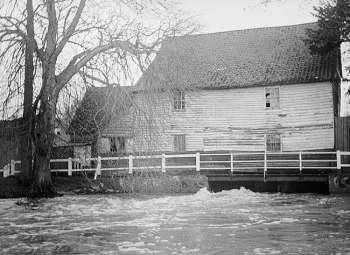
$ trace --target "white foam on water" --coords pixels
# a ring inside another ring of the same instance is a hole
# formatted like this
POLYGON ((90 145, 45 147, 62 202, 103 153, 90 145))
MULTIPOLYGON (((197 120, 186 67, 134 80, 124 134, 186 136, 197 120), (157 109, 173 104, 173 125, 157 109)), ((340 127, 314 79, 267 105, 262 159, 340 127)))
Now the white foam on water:
MULTIPOLYGON (((182 195, 155 197, 148 196, 120 198, 116 196, 98 197, 99 202, 92 204, 87 200, 80 201, 76 201, 76 203, 65 205, 53 205, 52 209, 55 213, 56 217, 58 215, 62 216, 67 215, 113 215, 117 212, 130 211, 134 213, 148 211, 152 211, 156 210, 165 213, 172 212, 175 208, 179 209, 188 207, 190 205, 204 207, 211 203, 216 204, 224 203, 237 204, 247 203, 250 201, 258 201, 263 195, 251 191, 243 188, 215 193, 210 192, 205 188, 203 188, 196 193, 189 195, 182 195), (102 208, 100 205, 101 203, 105 205, 102 208)), ((242 211, 242 213, 249 212, 249 211, 242 211)))
POLYGON ((145 228, 159 228, 161 222, 158 221, 160 220, 154 217, 153 219, 150 217, 146 217, 148 218, 143 218, 135 219, 127 221, 123 221, 113 224, 116 226, 137 226, 145 228))
POLYGON ((286 223, 290 223, 299 222, 299 220, 298 219, 290 218, 283 218, 282 217, 281 222, 286 223))
POLYGON ((255 248, 254 250, 254 254, 258 255, 273 254, 281 254, 282 252, 282 251, 271 248, 255 248))
POLYGON ((252 210, 246 209, 239 209, 236 211, 244 213, 248 213, 252 210))
POLYGON ((205 198, 209 197, 214 193, 212 193, 206 188, 201 188, 198 192, 191 196, 198 198, 205 198))
POLYGON ((159 254, 160 252, 160 251, 148 248, 150 245, 150 247, 154 247, 156 245, 152 243, 147 243, 147 244, 141 241, 137 242, 124 241, 124 242, 118 244, 118 249, 120 252, 134 254, 159 254))
POLYGON ((338 203, 340 202, 341 198, 337 197, 329 197, 325 198, 321 198, 317 201, 319 201, 319 204, 323 205, 327 205, 325 206, 329 205, 333 206, 338 203))
POLYGON ((235 229, 239 228, 242 224, 240 223, 236 223, 234 224, 209 224, 208 223, 207 228, 214 229, 235 229))
POLYGON ((251 202, 257 202, 261 200, 266 198, 266 195, 261 193, 256 193, 250 190, 249 190, 242 187, 239 189, 225 190, 220 192, 214 193, 210 192, 205 188, 203 188, 195 194, 189 196, 188 200, 197 201, 201 201, 209 203, 209 202, 213 202, 217 204, 221 202, 233 204, 239 204, 251 202))
POLYGON ((292 218, 281 218, 280 220, 272 221, 273 222, 269 222, 263 223, 266 225, 280 224, 285 223, 292 223, 299 222, 300 220, 292 218))
POLYGON ((118 248, 120 252, 124 252, 133 254, 137 253, 144 254, 159 254, 160 252, 161 251, 157 251, 146 248, 130 247, 118 246, 118 248))
POLYGON ((45 242, 45 251, 52 252, 55 246, 66 242, 78 252, 83 253, 88 245, 92 254, 115 254, 104 249, 110 247, 120 254, 170 254, 169 251, 179 254, 209 254, 215 245, 221 246, 223 253, 228 254, 235 249, 252 254, 287 254, 294 251, 300 254, 310 254, 314 246, 310 240, 320 240, 327 236, 331 245, 338 248, 329 250, 330 245, 323 242, 316 243, 321 251, 329 252, 344 251, 349 230, 350 200, 340 197, 296 194, 267 194, 255 193, 244 188, 213 193, 204 188, 194 194, 167 196, 138 195, 134 196, 124 195, 92 196, 67 196, 39 203, 37 211, 22 207, 0 200, 0 232, 1 230, 0 243, 10 242, 11 248, 7 249, 5 245, 0 246, 10 254, 17 253, 22 254, 34 248, 41 248, 39 242, 34 244, 33 240, 47 239, 53 243, 45 242), (293 244, 300 241, 300 252, 292 245, 278 245, 282 238, 293 244), (328 226, 323 222, 333 223, 328 226), (299 239, 305 236, 305 240, 299 239))
POLYGON ((336 212, 338 215, 341 215, 346 216, 344 215, 349 216, 350 216, 350 210, 340 210, 336 212))

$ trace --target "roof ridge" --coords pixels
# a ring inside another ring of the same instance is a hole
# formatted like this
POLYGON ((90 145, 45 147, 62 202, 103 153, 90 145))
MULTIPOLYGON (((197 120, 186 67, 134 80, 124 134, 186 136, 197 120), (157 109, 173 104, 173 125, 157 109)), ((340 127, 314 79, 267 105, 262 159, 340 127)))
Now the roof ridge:
POLYGON ((99 90, 114 89, 119 89, 121 88, 126 89, 130 89, 135 86, 129 85, 123 85, 111 87, 109 87, 105 85, 103 86, 91 86, 87 87, 87 91, 95 91, 99 90))
MULTIPOLYGON (((172 38, 174 39, 179 39, 187 37, 205 36, 209 36, 213 35, 229 33, 234 32, 239 32, 255 30, 271 29, 275 29, 291 27, 305 26, 306 25, 317 24, 317 22, 305 22, 307 23, 302 23, 290 25, 276 26, 269 26, 263 27, 249 28, 233 30, 220 31, 216 32, 203 33, 197 34, 186 35, 176 36, 172 38)), ((171 37, 170 40, 172 39, 171 37)))

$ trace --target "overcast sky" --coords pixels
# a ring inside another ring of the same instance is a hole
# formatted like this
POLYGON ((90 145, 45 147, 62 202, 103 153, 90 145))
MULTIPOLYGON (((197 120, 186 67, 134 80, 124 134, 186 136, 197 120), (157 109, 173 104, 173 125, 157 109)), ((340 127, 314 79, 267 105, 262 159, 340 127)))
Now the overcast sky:
POLYGON ((200 23, 204 26, 201 32, 205 33, 249 28, 271 26, 275 26, 297 24, 316 21, 316 19, 311 13, 313 10, 312 6, 318 4, 320 0, 272 0, 272 3, 266 5, 262 4, 263 0, 179 0, 183 5, 185 10, 190 13, 197 16, 200 23))

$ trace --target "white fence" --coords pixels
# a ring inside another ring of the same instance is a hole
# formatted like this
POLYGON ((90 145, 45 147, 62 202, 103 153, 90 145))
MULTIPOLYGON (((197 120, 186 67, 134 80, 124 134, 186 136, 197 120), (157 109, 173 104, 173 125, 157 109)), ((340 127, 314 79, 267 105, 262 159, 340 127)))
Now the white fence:
MULTIPOLYGON (((214 174, 219 171, 223 171, 228 174, 238 172, 243 173, 247 173, 261 170, 265 178, 268 173, 274 170, 285 171, 290 170, 297 171, 302 174, 309 169, 328 170, 339 170, 345 167, 350 168, 350 163, 343 163, 344 156, 350 156, 350 152, 339 151, 319 152, 301 152, 244 152, 210 153, 176 154, 167 154, 140 156, 135 156, 131 155, 122 157, 101 157, 81 159, 70 158, 66 159, 52 159, 49 164, 53 165, 56 163, 65 164, 67 167, 51 167, 51 172, 63 172, 71 176, 73 172, 95 172, 95 179, 104 171, 117 171, 132 174, 136 171, 158 171, 164 173, 175 170, 192 170, 196 172, 210 172, 214 174), (169 163, 172 159, 176 159, 180 160, 180 164, 169 163), (134 164, 138 161, 143 161, 143 163, 134 164), (149 164, 144 164, 147 160, 149 164), (108 164, 114 162, 112 165, 108 164)), ((21 161, 10 160, 12 161, 2 169, 3 177, 14 175, 20 173, 19 169, 21 161)))

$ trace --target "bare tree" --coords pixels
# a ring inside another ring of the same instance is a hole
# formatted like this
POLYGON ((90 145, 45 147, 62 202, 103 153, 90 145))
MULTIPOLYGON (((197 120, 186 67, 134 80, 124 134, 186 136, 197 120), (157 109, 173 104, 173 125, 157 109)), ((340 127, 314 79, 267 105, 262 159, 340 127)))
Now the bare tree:
MULTIPOLYGON (((100 79, 119 86, 121 82, 128 82, 137 67, 144 70, 164 39, 172 36, 194 32, 195 26, 190 19, 181 17, 180 12, 176 11, 176 5, 168 1, 132 0, 99 1, 89 0, 54 0, 36 1, 28 0, 26 6, 20 1, 14 1, 0 7, 0 57, 5 63, 9 92, 15 86, 18 91, 22 91, 23 55, 25 56, 24 105, 23 115, 27 121, 26 132, 31 131, 31 137, 26 141, 33 144, 34 154, 32 193, 36 196, 49 196, 55 194, 52 184, 49 169, 50 156, 52 148, 57 110, 57 104, 62 91, 73 80, 82 77, 81 82, 87 79, 100 79), (114 68, 112 77, 105 77, 100 69, 102 63, 107 63, 114 68), (116 82, 110 82, 113 78, 118 78, 116 82)), ((29 174, 31 158, 27 153, 25 168, 29 174)))
POLYGON ((23 115, 24 133, 22 137, 21 156, 22 162, 22 181, 26 184, 30 183, 32 176, 32 141, 31 136, 32 130, 33 108, 32 110, 33 94, 34 66, 35 37, 34 32, 34 15, 33 4, 32 0, 27 0, 26 8, 27 16, 26 33, 29 41, 25 45, 25 69, 24 88, 23 111, 23 115))

